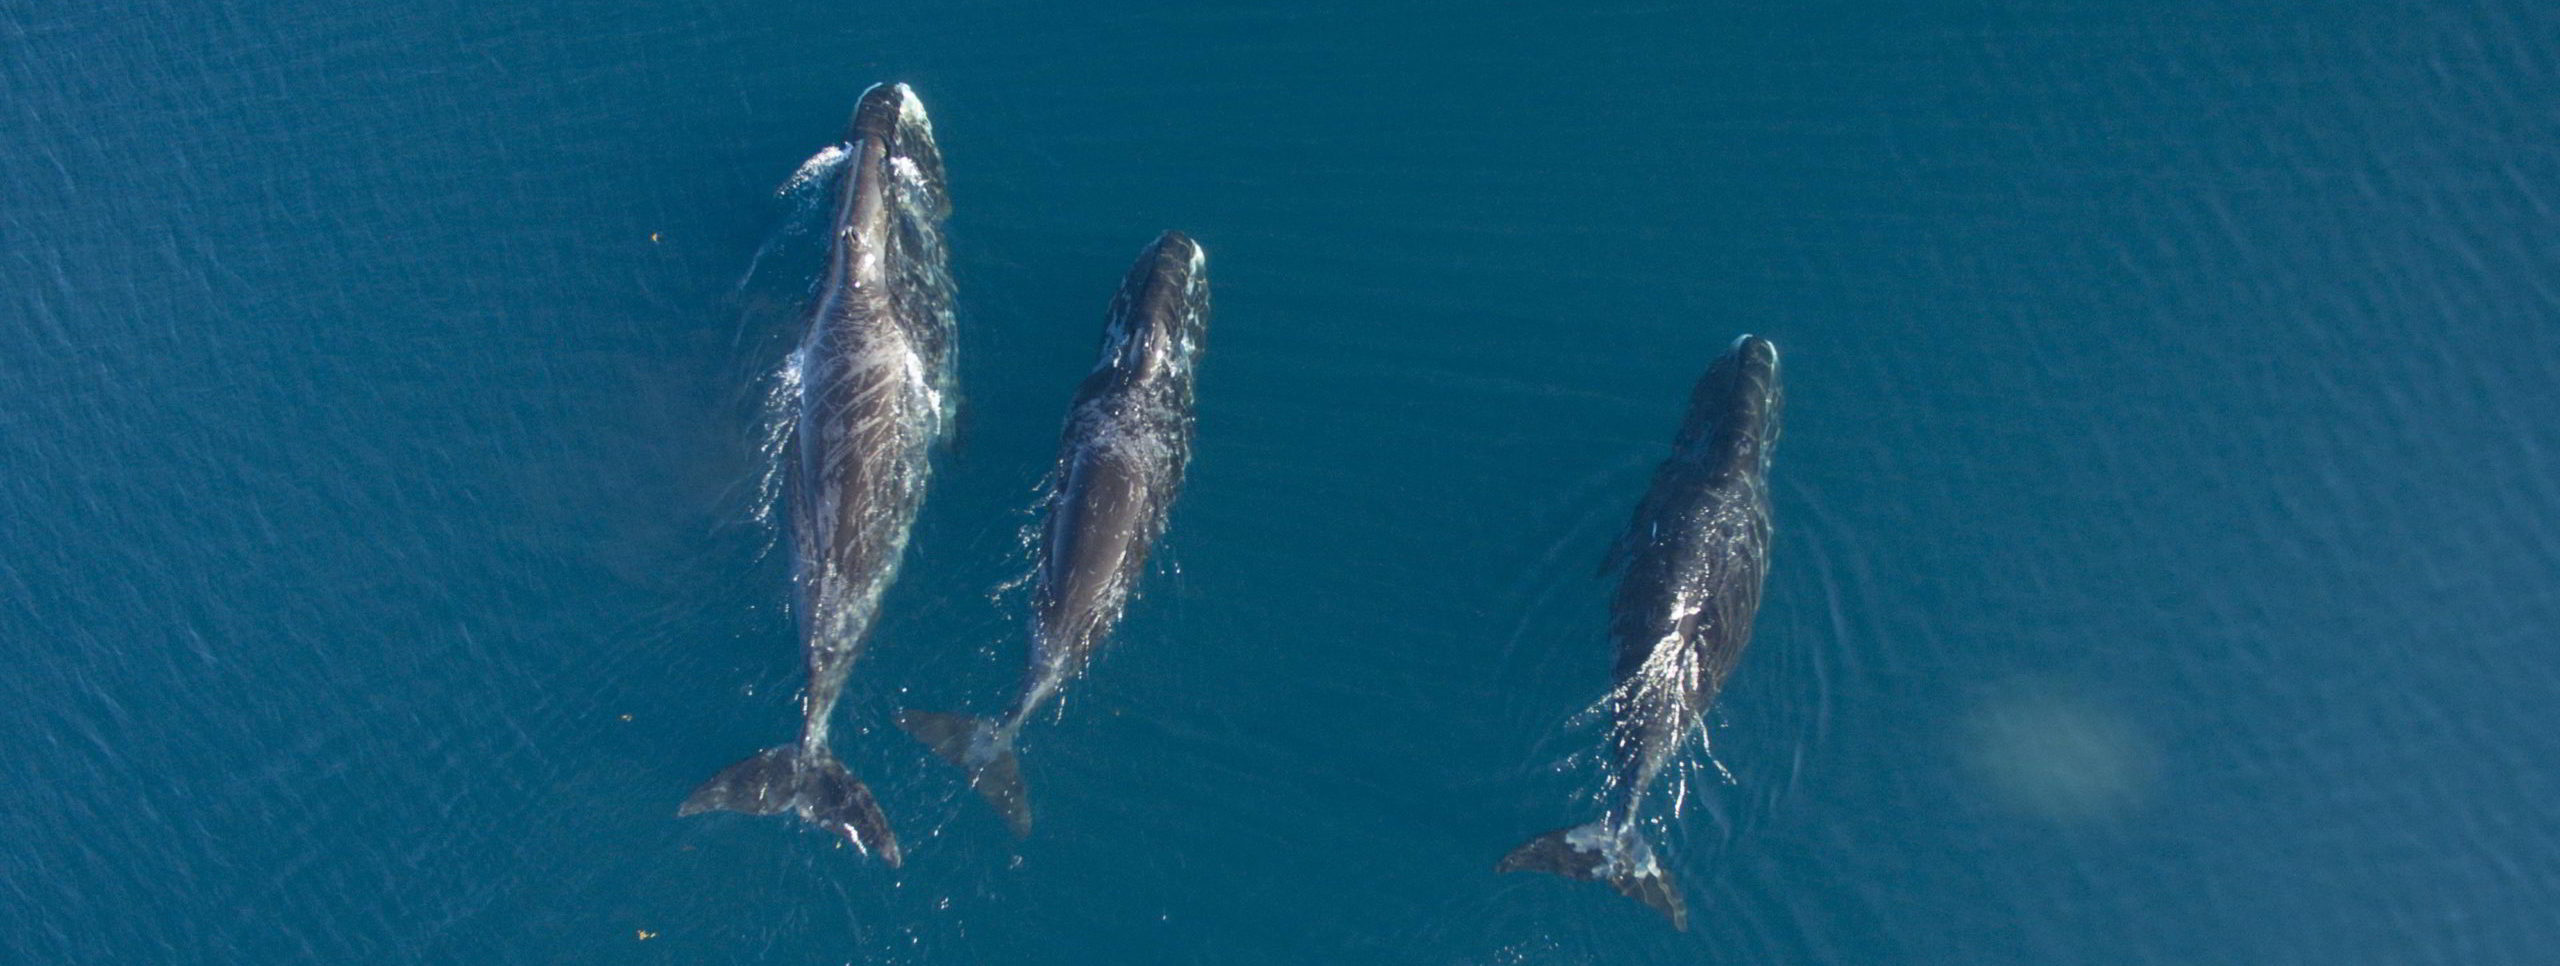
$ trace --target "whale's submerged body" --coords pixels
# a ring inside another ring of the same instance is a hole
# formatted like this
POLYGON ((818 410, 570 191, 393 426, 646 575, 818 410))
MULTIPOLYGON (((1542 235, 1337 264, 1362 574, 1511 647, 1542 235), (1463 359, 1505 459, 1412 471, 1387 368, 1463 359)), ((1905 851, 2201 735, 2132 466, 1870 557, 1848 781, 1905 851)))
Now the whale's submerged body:
POLYGON ((1083 669, 1117 623, 1164 528, 1187 466, 1193 431, 1194 369, 1209 311, 1205 258, 1198 245, 1180 232, 1167 232, 1143 252, 1128 274, 1107 316, 1100 361, 1079 389, 1061 434, 1035 575, 1031 661, 1010 712, 993 720, 937 712, 903 712, 899 724, 942 756, 968 770, 978 791, 1002 814, 1017 835, 1027 835, 1031 822, 1014 743, 1025 722, 1083 669))
POLYGON ((808 678, 800 739, 734 764, 695 790, 679 814, 729 810, 761 815, 790 811, 897 866, 902 852, 871 792, 845 769, 827 746, 830 717, 872 625, 883 593, 896 576, 930 473, 930 454, 949 423, 951 391, 952 291, 940 226, 949 209, 941 160, 923 105, 905 85, 875 85, 862 96, 849 130, 827 265, 798 354, 801 396, 790 467, 790 496, 797 610, 808 678))
POLYGON ((1603 881, 1665 914, 1677 928, 1686 929, 1686 902, 1641 830, 1642 808, 1652 786, 1703 726, 1702 718, 1750 640, 1765 576, 1772 531, 1767 479, 1781 401, 1777 350, 1769 341, 1746 334, 1714 363, 1693 389, 1691 407, 1670 458, 1662 463, 1609 561, 1624 570, 1612 604, 1611 636, 1616 649, 1615 685, 1609 695, 1611 764, 1602 818, 1533 839, 1501 860, 1500 871, 1534 870, 1603 881))

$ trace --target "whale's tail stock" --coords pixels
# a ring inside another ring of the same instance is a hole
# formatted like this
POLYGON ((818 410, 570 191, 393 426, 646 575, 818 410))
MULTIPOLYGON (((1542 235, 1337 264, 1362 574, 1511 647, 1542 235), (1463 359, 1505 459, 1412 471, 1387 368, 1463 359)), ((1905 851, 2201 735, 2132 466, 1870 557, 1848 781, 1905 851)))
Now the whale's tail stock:
POLYGON ((1029 836, 1031 820, 1012 734, 999 728, 997 721, 959 714, 901 710, 897 724, 941 757, 969 772, 973 788, 1001 814, 1017 838, 1029 836))
POLYGON ((866 853, 875 854, 892 867, 902 864, 902 853, 892 830, 869 789, 826 748, 809 749, 797 744, 770 748, 728 768, 698 787, 679 808, 680 817, 711 811, 732 811, 755 815, 770 815, 792 810, 812 824, 844 838, 866 853))
POLYGON ((1665 915, 1676 929, 1685 931, 1687 923, 1685 902, 1670 874, 1663 870, 1650 843, 1629 823, 1620 824, 1604 819, 1583 825, 1560 829, 1535 838, 1513 850, 1497 865, 1497 872, 1540 871, 1577 879, 1607 882, 1624 895, 1637 900, 1665 915))

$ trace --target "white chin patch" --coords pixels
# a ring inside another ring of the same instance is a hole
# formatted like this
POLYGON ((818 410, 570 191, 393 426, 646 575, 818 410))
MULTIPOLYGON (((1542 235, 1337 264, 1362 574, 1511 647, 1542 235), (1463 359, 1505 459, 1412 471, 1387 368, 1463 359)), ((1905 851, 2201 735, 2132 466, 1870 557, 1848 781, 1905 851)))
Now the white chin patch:
POLYGON ((921 101, 907 84, 899 83, 895 88, 900 97, 900 115, 903 123, 911 125, 928 125, 929 121, 921 101))

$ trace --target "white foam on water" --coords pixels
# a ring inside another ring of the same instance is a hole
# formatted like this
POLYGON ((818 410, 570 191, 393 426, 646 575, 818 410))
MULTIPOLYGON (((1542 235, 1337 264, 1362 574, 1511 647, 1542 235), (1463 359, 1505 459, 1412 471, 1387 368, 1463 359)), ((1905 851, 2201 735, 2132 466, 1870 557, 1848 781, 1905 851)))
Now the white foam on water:
POLYGON ((762 466, 752 517, 766 532, 766 551, 770 552, 780 541, 779 510, 788 475, 788 451, 795 431, 801 404, 801 357, 795 350, 768 379, 769 384, 759 423, 758 449, 762 466))
POLYGON ((787 198, 799 193, 813 185, 822 183, 830 178, 849 156, 846 144, 839 143, 826 146, 802 162, 790 177, 777 187, 775 196, 787 198))

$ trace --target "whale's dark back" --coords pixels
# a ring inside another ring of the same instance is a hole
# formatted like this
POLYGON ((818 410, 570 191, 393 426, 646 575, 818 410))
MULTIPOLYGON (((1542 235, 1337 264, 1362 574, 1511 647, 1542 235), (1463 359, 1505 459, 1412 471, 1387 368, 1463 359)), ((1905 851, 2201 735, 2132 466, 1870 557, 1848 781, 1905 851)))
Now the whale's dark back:
POLYGON ((1699 673, 1682 675, 1662 714, 1700 710, 1711 700, 1749 642, 1767 567, 1771 528, 1766 476, 1779 429, 1781 398, 1777 350, 1768 340, 1746 334, 1714 362, 1693 388, 1690 407, 1670 458, 1661 464, 1619 547, 1627 565, 1613 603, 1612 632, 1618 646, 1617 674, 1621 681, 1641 672, 1647 664, 1697 669, 1699 673), (1656 655, 1664 646, 1690 650, 1666 665, 1656 655))
POLYGON ((1109 310, 1098 364, 1080 387, 1059 445, 1060 478, 1052 497, 1034 602, 1043 647, 1087 648, 1115 622, 1165 525, 1188 461, 1193 432, 1194 370, 1209 310, 1204 258, 1197 244, 1181 233, 1168 231, 1142 253, 1128 273, 1109 310))

